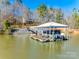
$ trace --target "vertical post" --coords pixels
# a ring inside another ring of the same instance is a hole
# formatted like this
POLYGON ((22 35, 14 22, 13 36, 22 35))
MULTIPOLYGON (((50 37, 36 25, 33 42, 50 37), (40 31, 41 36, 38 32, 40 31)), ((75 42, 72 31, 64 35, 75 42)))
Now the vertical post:
POLYGON ((54 40, 54 26, 53 28, 53 32, 52 37, 53 35, 52 39, 54 40))
POLYGON ((52 39, 51 35, 52 36, 51 32, 52 34, 52 27, 50 25, 50 31, 49 29, 50 34, 49 32, 50 40, 52 39))
POLYGON ((49 32, 50 34, 50 28, 48 26, 47 32, 50 37, 49 32))
POLYGON ((69 39, 69 37, 68 28, 66 28, 67 34, 67 39, 69 39))
POLYGON ((50 41, 52 39, 51 36, 51 30, 52 30, 50 25, 50 41))

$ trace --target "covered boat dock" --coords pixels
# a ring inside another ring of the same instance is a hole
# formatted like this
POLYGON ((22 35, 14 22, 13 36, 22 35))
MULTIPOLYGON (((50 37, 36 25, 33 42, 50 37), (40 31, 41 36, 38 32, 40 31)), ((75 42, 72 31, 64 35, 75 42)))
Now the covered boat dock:
POLYGON ((58 34, 60 37, 61 35, 67 37, 68 35, 67 31, 68 27, 68 25, 61 24, 53 22, 47 22, 49 23, 40 24, 42 25, 34 26, 30 27, 31 30, 37 33, 36 35, 38 36, 42 36, 41 40, 44 39, 44 40, 48 40, 53 41, 55 39, 55 35, 57 39, 58 34))

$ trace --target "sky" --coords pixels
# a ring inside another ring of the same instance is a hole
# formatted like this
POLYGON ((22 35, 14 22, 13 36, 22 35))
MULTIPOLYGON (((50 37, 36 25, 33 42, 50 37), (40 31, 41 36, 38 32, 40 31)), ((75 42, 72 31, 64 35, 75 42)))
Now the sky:
MULTIPOLYGON (((39 5, 43 3, 48 7, 56 8, 60 8, 66 13, 71 12, 73 8, 75 8, 79 9, 79 0, 22 0, 24 5, 29 8, 32 10, 30 11, 35 11, 39 6, 39 5)), ((13 0, 11 0, 11 1, 12 1, 13 0)))

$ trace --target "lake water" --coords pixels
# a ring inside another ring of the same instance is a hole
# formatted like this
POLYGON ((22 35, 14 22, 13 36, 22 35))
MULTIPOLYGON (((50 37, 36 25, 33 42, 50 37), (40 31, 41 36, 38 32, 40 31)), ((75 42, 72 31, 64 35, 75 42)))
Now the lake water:
POLYGON ((18 36, 14 35, 16 36, 6 35, 0 35, 0 59, 79 59, 79 35, 74 35, 71 37, 72 38, 68 40, 63 42, 60 41, 47 43, 41 43, 31 39, 26 35, 16 35, 18 36))

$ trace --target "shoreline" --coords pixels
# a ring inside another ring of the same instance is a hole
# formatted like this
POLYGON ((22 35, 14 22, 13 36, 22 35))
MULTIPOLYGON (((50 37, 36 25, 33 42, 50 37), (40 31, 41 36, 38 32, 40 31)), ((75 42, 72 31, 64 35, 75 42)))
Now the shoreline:
POLYGON ((68 32, 71 34, 79 34, 79 29, 68 29, 68 32))

